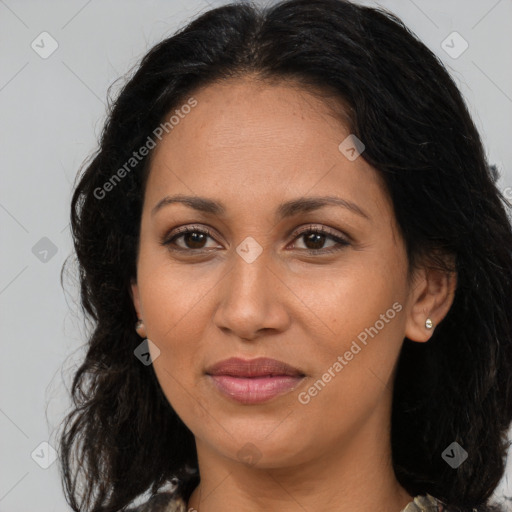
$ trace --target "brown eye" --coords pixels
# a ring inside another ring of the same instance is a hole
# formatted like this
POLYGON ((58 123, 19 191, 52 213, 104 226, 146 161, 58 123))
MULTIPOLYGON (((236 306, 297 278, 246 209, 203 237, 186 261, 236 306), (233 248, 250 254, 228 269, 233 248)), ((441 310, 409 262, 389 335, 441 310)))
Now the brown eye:
POLYGON ((194 231, 192 232, 188 232, 181 235, 185 244, 188 248, 195 249, 202 249, 206 241, 207 235, 201 232, 194 231))
POLYGON ((322 227, 310 228, 297 233, 296 240, 302 239, 305 247, 304 250, 313 253, 327 253, 337 251, 350 244, 349 241, 337 235, 322 227), (324 245, 329 240, 335 243, 325 249, 324 245))
POLYGON ((206 229, 202 229, 193 226, 182 228, 176 231, 169 237, 164 239, 160 244, 167 246, 172 250, 193 251, 207 250, 211 248, 205 246, 209 237, 213 239, 212 233, 206 229), (179 239, 182 243, 176 243, 179 239))
POLYGON ((321 249, 325 242, 327 238, 327 236, 323 234, 315 233, 310 233, 306 235, 302 235, 305 244, 308 249, 317 250, 321 249))

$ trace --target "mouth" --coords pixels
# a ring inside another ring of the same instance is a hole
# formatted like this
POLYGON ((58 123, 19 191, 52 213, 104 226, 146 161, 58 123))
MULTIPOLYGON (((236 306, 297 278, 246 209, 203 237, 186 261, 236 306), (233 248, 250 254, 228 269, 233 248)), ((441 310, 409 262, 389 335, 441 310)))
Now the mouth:
POLYGON ((217 390, 229 398, 243 404, 256 404, 265 402, 277 396, 291 391, 298 386, 305 376, 301 371, 281 361, 267 358, 260 358, 249 360, 237 358, 231 358, 220 362, 208 368, 205 372, 214 384, 217 390))

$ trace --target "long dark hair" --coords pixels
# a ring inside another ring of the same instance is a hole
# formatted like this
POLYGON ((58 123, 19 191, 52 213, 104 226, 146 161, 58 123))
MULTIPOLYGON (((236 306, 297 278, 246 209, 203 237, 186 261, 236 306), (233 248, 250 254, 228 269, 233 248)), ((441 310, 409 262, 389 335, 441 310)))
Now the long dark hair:
POLYGON ((497 188, 478 133, 460 93, 440 61, 392 13, 339 0, 289 0, 264 9, 245 2, 227 5, 207 12, 149 51, 110 107, 98 150, 82 171, 72 197, 71 226, 79 271, 82 308, 93 324, 86 357, 72 380, 73 409, 62 424, 60 460, 67 499, 74 511, 116 512, 145 492, 154 492, 174 477, 180 479, 187 500, 199 477, 185 470, 198 467, 194 438, 166 400, 151 366, 142 365, 132 353, 141 340, 133 328, 137 319, 129 291, 131 278, 135 277, 142 203, 149 166, 149 155, 130 168, 125 164, 165 120, 200 87, 247 74, 266 81, 288 80, 317 94, 340 101, 349 130, 365 143, 364 159, 382 174, 393 202, 395 214, 406 245, 410 267, 426 261, 449 272, 457 271, 457 289, 452 307, 428 343, 414 343, 406 339, 397 366, 392 414, 392 456, 397 480, 412 495, 429 492, 453 511, 493 510, 488 501, 503 475, 507 446, 506 433, 512 419, 512 231, 506 208, 511 206, 497 188), (453 470, 440 455, 455 440, 469 453, 466 462, 453 470), (122 180, 112 178, 124 166, 122 180))

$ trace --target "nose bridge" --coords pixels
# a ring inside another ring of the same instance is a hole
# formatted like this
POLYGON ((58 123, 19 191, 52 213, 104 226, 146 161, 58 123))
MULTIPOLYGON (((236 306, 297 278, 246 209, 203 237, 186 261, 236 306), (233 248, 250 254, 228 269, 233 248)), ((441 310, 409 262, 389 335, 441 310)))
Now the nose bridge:
POLYGON ((260 307, 264 304, 268 303, 268 291, 269 275, 273 276, 269 265, 271 264, 268 249, 265 252, 262 247, 259 251, 252 241, 244 241, 237 248, 230 263, 233 267, 228 277, 229 282, 226 288, 226 298, 232 302, 232 306, 245 309, 251 304, 260 307))
POLYGON ((254 242, 246 239, 237 248, 233 253, 231 262, 232 268, 221 288, 221 295, 215 317, 215 322, 219 328, 228 329, 239 336, 245 338, 251 338, 260 330, 266 328, 280 329, 284 327, 287 317, 280 296, 277 291, 279 287, 272 285, 276 278, 276 271, 272 269, 272 259, 268 250, 258 249, 254 242))
POLYGON ((242 296, 245 295, 249 297, 255 294, 258 295, 265 292, 261 288, 268 279, 272 272, 270 268, 272 266, 271 245, 272 233, 266 233, 262 228, 249 233, 248 235, 246 231, 239 243, 233 247, 233 251, 229 265, 233 266, 230 279, 230 287, 232 292, 242 296))

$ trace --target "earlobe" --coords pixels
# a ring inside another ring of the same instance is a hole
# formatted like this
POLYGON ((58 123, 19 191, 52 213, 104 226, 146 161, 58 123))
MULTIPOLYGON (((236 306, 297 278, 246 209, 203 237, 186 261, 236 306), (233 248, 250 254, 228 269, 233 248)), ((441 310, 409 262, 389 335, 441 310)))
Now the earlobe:
POLYGON ((436 327, 446 316, 453 302, 456 288, 456 273, 438 269, 422 268, 415 277, 413 288, 411 292, 411 301, 406 326, 405 336, 412 341, 421 342, 425 342, 430 339, 436 327))
POLYGON ((139 289, 136 281, 132 279, 130 287, 130 292, 136 312, 138 320, 135 325, 135 329, 138 334, 143 338, 147 338, 146 329, 143 320, 143 315, 141 306, 139 289))

